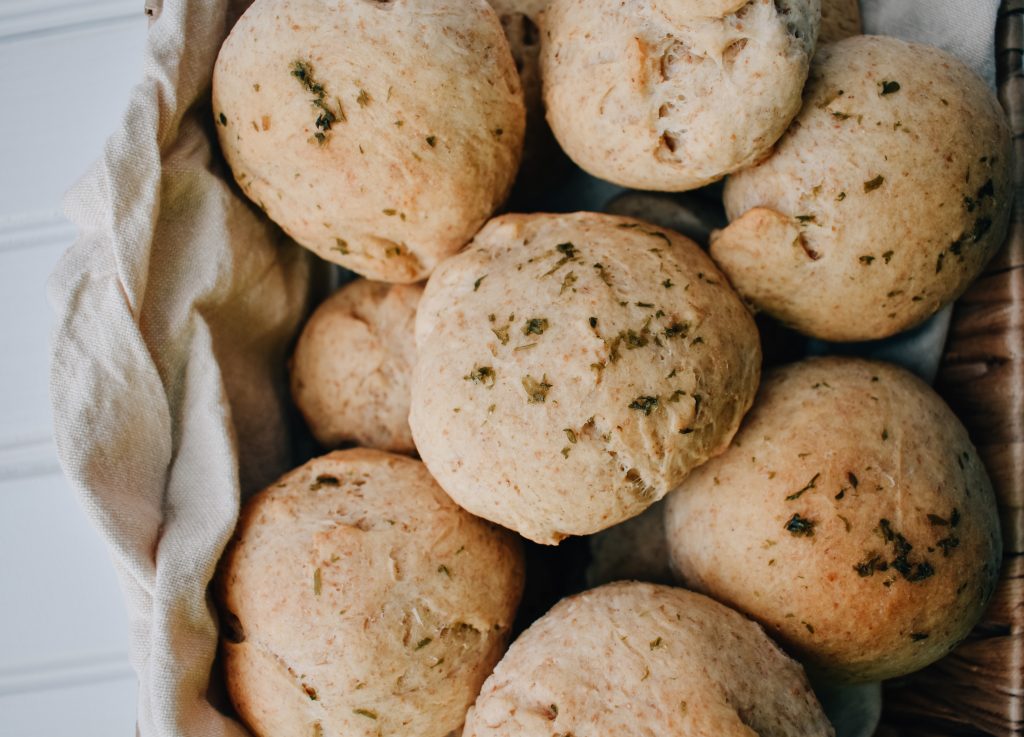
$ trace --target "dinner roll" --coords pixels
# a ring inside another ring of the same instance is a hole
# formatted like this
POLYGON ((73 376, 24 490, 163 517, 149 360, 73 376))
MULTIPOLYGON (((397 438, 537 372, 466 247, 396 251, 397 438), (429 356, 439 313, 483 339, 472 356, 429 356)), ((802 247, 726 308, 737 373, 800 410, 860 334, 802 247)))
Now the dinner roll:
POLYGON ((222 560, 216 584, 222 612, 226 682, 236 710, 256 737, 277 737, 409 735, 443 737, 458 730, 481 685, 503 652, 523 585, 523 563, 520 547, 511 535, 469 515, 453 504, 418 461, 373 450, 339 451, 308 462, 253 498, 243 509, 237 532, 222 560))
POLYGON ((376 280, 411 283, 427 276, 438 261, 464 245, 507 195, 516 174, 523 141, 525 112, 519 80, 498 17, 484 0, 406 0, 399 2, 292 0, 256 0, 240 19, 220 50, 213 76, 213 110, 222 150, 241 189, 293 238, 322 257, 376 280))
POLYGON ((856 359, 827 358, 809 360, 768 373, 753 409, 728 451, 696 471, 667 500, 666 525, 672 560, 685 583, 758 620, 812 670, 829 680, 853 682, 887 679, 915 671, 943 656, 965 637, 978 620, 996 586, 1002 548, 993 489, 963 426, 935 392, 907 371, 886 364, 856 359))
POLYGON ((643 583, 614 583, 561 601, 514 642, 485 684, 474 706, 468 713, 463 737, 549 737, 553 735, 671 735, 675 737, 818 737, 835 735, 804 675, 802 668, 786 656, 752 621, 705 597, 682 589, 643 583))
POLYGON ((819 45, 838 41, 862 33, 861 17, 859 5, 859 0, 821 0, 821 22, 818 40, 819 45))
POLYGON ((589 213, 564 215, 507 215, 491 220, 464 251, 442 263, 428 283, 416 319, 418 358, 413 377, 410 423, 417 448, 441 486, 464 508, 541 543, 553 544, 567 536, 593 533, 636 515, 674 488, 692 468, 725 449, 753 398, 759 376, 760 348, 754 321, 708 257, 693 242, 675 233, 632 219, 589 213))
POLYGON ((984 82, 963 64, 939 49, 891 38, 859 36, 822 48, 814 63, 801 114, 767 160, 728 179, 724 200, 732 224, 712 240, 711 254, 743 296, 760 309, 805 334, 837 342, 883 338, 919 324, 962 293, 1004 241, 1012 198, 1010 132, 1000 104, 984 82))
POLYGON ((800 109, 802 91, 817 38, 821 0, 639 0, 629 3, 606 0, 553 0, 544 14, 541 66, 548 120, 563 149, 584 170, 610 182, 637 189, 680 191, 703 186, 764 156, 800 109))
POLYGON ((329 449, 347 442, 390 451, 412 453, 415 449, 408 423, 411 372, 415 359, 414 327, 416 307, 423 290, 421 285, 393 285, 358 279, 343 287, 322 303, 312 315, 300 335, 291 364, 291 395, 317 441, 329 449))

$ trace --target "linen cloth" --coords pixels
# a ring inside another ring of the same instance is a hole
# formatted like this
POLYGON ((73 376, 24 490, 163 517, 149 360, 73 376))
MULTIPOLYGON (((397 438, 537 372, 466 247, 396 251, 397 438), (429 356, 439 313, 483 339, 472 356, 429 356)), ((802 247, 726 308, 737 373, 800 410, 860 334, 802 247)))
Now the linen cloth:
MULTIPOLYGON (((216 147, 208 99, 213 65, 219 48, 239 10, 226 0, 166 0, 149 31, 143 77, 102 157, 66 197, 66 212, 81 233, 49 278, 49 295, 58 317, 52 347, 51 386, 56 444, 62 466, 86 514, 109 546, 130 615, 131 662, 138 675, 138 733, 145 737, 245 737, 247 730, 217 709, 219 686, 210 674, 217 647, 216 619, 207 590, 217 562, 233 530, 242 497, 270 482, 290 465, 285 358, 307 308, 314 258, 293 244, 237 191, 216 147)), ((866 30, 937 44, 956 54, 994 85, 993 38, 999 0, 862 0, 866 30)), ((948 319, 930 326, 929 340, 896 348, 926 373, 937 363, 948 319)))

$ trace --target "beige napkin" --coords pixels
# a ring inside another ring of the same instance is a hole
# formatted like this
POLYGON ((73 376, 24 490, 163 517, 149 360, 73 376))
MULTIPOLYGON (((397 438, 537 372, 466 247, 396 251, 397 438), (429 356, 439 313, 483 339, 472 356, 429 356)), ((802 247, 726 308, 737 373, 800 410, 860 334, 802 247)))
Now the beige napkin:
MULTIPOLYGON (((214 708, 209 677, 218 639, 207 586, 236 521, 240 496, 269 482, 289 465, 284 358, 306 307, 312 259, 286 239, 237 193, 215 148, 208 104, 210 78, 216 54, 234 16, 226 0, 168 0, 149 31, 144 78, 134 90, 120 126, 108 142, 103 157, 67 196, 66 210, 81 232, 50 278, 49 293, 59 319, 53 340, 51 385, 58 455, 85 511, 109 545, 124 591, 131 624, 131 659, 139 677, 138 730, 145 737, 211 737, 247 734, 243 728, 214 708)), ((868 0, 868 27, 941 43, 990 75, 996 0, 868 0)))

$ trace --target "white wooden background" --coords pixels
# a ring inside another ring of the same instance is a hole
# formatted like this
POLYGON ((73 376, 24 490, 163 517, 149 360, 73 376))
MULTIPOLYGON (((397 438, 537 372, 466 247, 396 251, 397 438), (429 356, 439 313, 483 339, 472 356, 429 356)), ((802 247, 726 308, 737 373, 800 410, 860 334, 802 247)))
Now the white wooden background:
POLYGON ((106 547, 90 527, 59 470, 52 440, 47 373, 52 314, 45 296, 45 280, 62 251, 73 241, 74 230, 59 214, 62 194, 101 152, 103 142, 120 117, 131 87, 139 79, 147 24, 141 0, 0 0, 0 737, 127 737, 134 734, 136 684, 127 656, 127 619, 106 547))

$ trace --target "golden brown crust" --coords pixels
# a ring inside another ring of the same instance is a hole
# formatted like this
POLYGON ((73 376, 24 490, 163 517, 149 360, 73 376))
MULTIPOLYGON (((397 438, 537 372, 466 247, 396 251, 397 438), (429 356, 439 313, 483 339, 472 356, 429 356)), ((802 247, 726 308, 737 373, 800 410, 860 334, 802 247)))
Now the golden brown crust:
POLYGON ((291 364, 291 395, 317 441, 326 448, 334 448, 346 442, 389 451, 410 453, 415 450, 408 424, 410 382, 415 356, 414 328, 416 307, 423 290, 422 285, 392 285, 364 280, 357 280, 340 289, 321 304, 307 322, 299 338, 291 364))
POLYGON ((410 423, 419 452, 443 488, 465 509, 550 545, 567 536, 594 533, 639 513, 674 487, 694 467, 725 448, 755 393, 760 369, 760 347, 754 321, 708 257, 692 242, 674 232, 631 219, 590 213, 566 215, 508 215, 493 219, 466 250, 444 262, 428 282, 417 317, 418 362, 414 371, 410 423))
POLYGON ((439 260, 461 247, 507 196, 520 160, 525 122, 522 92, 510 52, 496 14, 484 0, 415 0, 396 4, 346 0, 331 4, 310 0, 257 0, 239 20, 220 51, 213 77, 213 110, 222 149, 242 190, 297 241, 327 259, 373 279, 410 284, 427 276, 439 260))
POLYGON ((682 589, 641 583, 610 584, 563 600, 518 638, 489 678, 469 715, 463 737, 549 737, 553 735, 669 735, 676 737, 798 737, 829 737, 834 734, 799 665, 788 658, 754 623, 710 599, 682 589))
POLYGON ((304 464, 252 499, 243 509, 238 529, 221 563, 215 588, 221 605, 228 690, 239 713, 258 737, 303 737, 338 734, 369 737, 380 734, 411 734, 442 737, 459 727, 480 686, 503 651, 523 585, 523 555, 514 537, 456 508, 418 461, 373 450, 337 451, 304 464))
POLYGON ((1001 245, 1006 232, 1012 197, 1010 135, 1004 113, 986 84, 961 62, 939 49, 886 37, 860 36, 822 47, 813 62, 803 110, 767 160, 730 177, 725 188, 725 202, 732 224, 714 237, 710 253, 735 286, 752 304, 807 335, 829 340, 852 341, 886 337, 919 324, 961 294, 1001 245))
POLYGON ((694 472, 668 499, 666 526, 673 563, 688 584, 757 619, 812 669, 831 679, 850 682, 887 679, 914 671, 943 656, 969 632, 986 605, 997 581, 1001 544, 991 483, 963 427, 934 391, 908 372, 887 364, 854 359, 811 359, 767 374, 754 407, 728 451, 694 472))

